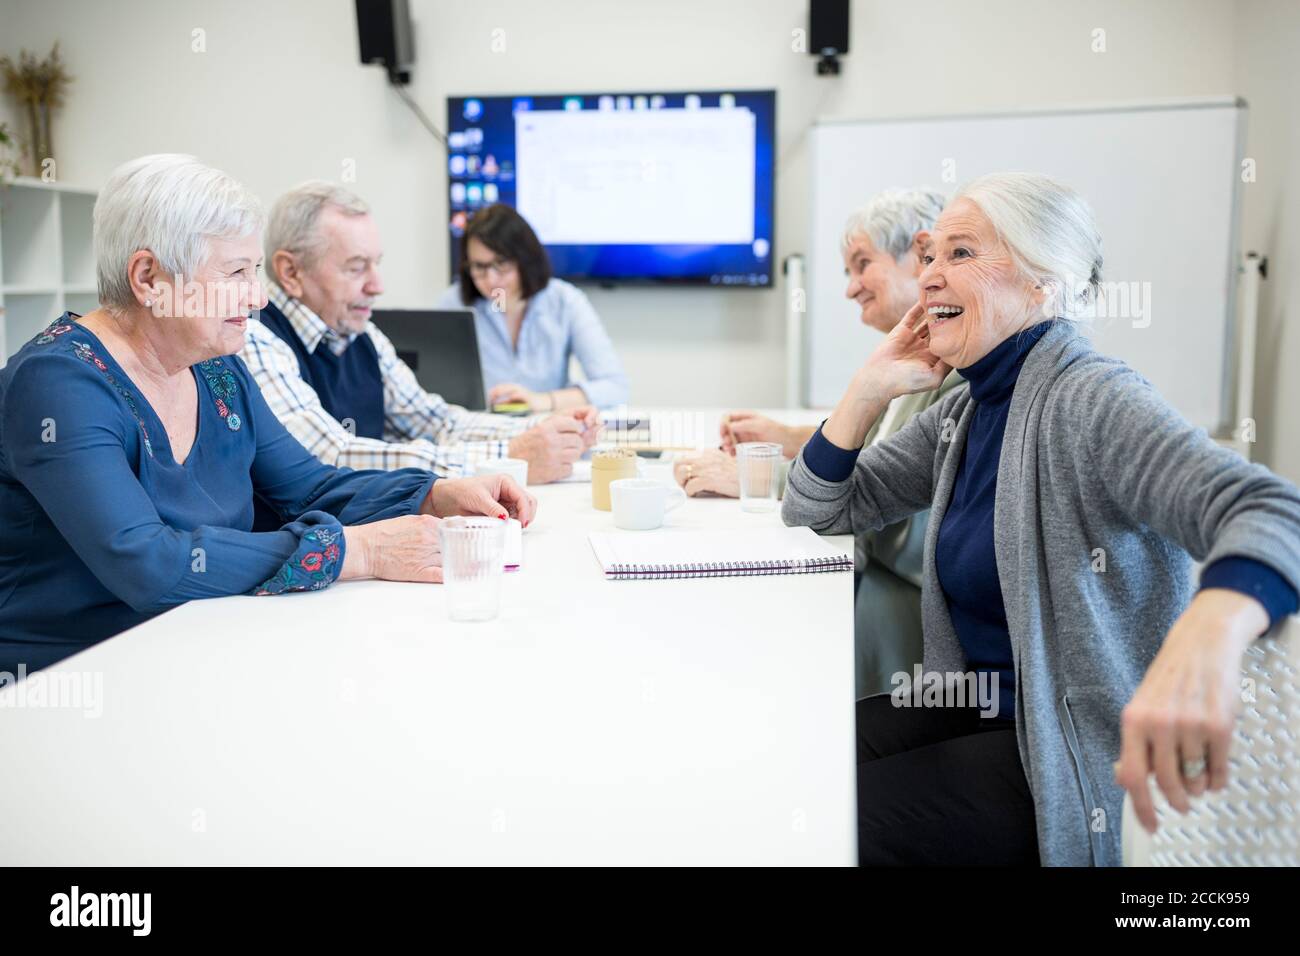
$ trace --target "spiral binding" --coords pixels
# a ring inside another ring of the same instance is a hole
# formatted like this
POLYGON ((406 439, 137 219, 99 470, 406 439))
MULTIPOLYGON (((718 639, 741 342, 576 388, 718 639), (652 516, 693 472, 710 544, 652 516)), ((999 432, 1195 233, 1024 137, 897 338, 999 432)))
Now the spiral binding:
POLYGON ((608 580, 651 580, 664 579, 818 573, 844 571, 853 570, 853 559, 846 555, 774 562, 751 561, 714 562, 691 564, 662 564, 644 565, 617 563, 610 566, 605 573, 608 580))

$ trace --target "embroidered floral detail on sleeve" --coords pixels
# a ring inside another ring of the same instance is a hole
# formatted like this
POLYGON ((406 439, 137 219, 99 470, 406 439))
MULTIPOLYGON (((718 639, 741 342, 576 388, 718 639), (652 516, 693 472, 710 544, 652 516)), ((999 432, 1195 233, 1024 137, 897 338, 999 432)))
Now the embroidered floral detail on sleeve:
MULTIPOLYGON (((148 432, 132 390, 124 385, 95 353, 88 343, 81 341, 73 341, 72 352, 81 360, 97 368, 110 384, 123 398, 136 421, 141 432, 143 445, 151 458, 154 454, 148 432)), ((51 336, 50 341, 54 341, 53 337, 64 333, 53 326, 36 341, 42 344, 48 344, 41 341, 47 334, 51 336)), ((71 330, 71 326, 65 326, 63 331, 71 330)))
POLYGON ((55 341, 56 337, 64 334, 74 328, 69 324, 63 323, 57 320, 38 335, 35 343, 43 345, 55 341))
POLYGON ((238 393, 238 384, 234 375, 220 358, 214 358, 199 363, 197 367, 203 375, 214 398, 217 411, 231 431, 238 431, 243 424, 239 415, 230 410, 227 401, 238 393))
POLYGON ((273 576, 250 592, 255 595, 271 595, 295 591, 319 590, 329 586, 337 577, 340 570, 339 561, 341 550, 337 542, 343 533, 326 527, 317 527, 303 534, 297 549, 273 576))

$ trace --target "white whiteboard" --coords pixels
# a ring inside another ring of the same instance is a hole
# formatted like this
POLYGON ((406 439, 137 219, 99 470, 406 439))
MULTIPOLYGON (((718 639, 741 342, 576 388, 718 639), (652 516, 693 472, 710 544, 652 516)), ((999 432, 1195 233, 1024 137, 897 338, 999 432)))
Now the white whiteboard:
POLYGON ((1208 103, 960 117, 822 123, 812 130, 812 217, 807 270, 808 312, 805 347, 804 398, 812 407, 835 405, 849 379, 882 336, 860 324, 857 306, 844 298, 845 279, 839 243, 849 214, 882 188, 929 186, 951 196, 958 184, 990 172, 1017 170, 1046 174, 1076 189, 1094 208, 1103 241, 1103 279, 1114 294, 1100 309, 1090 332, 1097 349, 1130 363, 1191 421, 1214 432, 1230 427, 1235 366, 1233 342, 1237 252, 1237 187, 1240 183, 1245 103, 1226 99, 1208 103))

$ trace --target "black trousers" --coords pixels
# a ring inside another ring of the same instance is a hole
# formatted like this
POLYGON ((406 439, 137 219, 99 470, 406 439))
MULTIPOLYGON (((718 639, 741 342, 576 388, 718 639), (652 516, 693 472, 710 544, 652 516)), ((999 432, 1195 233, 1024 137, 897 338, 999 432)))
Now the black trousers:
POLYGON ((1021 765, 1013 722, 980 718, 978 708, 895 707, 888 693, 858 700, 856 714, 858 750, 857 778, 859 865, 1039 865, 1033 799, 1021 765))

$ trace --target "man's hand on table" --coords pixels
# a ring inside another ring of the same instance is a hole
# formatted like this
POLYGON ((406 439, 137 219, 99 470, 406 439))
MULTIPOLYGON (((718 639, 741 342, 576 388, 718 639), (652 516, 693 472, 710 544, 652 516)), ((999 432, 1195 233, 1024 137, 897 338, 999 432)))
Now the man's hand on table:
POLYGON ((549 416, 536 426, 518 435, 509 442, 508 457, 523 459, 529 463, 528 480, 530 484, 545 484, 568 477, 573 472, 573 464, 595 444, 599 433, 599 419, 597 411, 589 405, 549 416))

